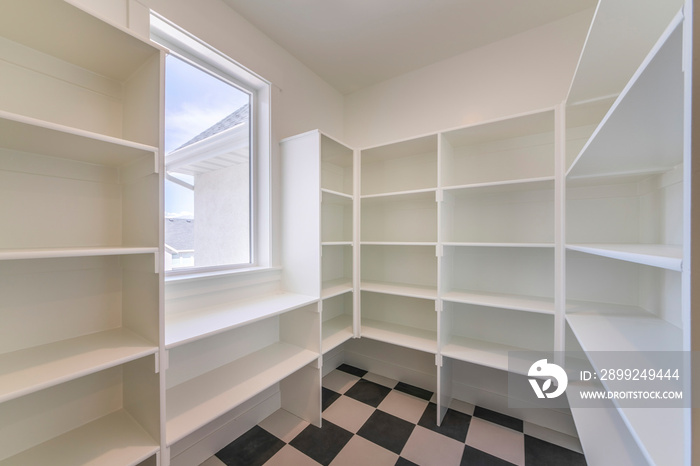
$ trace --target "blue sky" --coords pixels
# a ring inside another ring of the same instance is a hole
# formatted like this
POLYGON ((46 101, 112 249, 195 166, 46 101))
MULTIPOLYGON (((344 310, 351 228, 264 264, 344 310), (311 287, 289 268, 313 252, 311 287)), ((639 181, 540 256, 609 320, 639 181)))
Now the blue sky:
MULTIPOLYGON (((248 102, 248 95, 228 84, 188 64, 170 54, 166 59, 165 116, 165 153, 172 151, 225 117, 248 102)), ((191 191, 166 182, 165 193, 165 204, 166 216, 191 217, 194 211, 191 191)))

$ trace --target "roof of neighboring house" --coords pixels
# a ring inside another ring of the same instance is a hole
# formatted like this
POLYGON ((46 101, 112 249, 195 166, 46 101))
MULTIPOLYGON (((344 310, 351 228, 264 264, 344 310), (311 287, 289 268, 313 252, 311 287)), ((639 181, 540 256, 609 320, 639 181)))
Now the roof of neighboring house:
POLYGON ((176 218, 165 218, 165 244, 179 251, 194 249, 194 219, 176 218))
POLYGON ((175 150, 181 149, 197 142, 213 136, 248 120, 249 116, 249 104, 245 104, 226 117, 221 120, 199 134, 183 144, 175 150))

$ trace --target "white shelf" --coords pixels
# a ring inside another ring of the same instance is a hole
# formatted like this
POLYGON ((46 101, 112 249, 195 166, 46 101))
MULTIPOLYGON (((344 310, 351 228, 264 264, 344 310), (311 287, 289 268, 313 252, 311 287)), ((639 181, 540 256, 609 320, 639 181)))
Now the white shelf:
POLYGON ((487 247, 510 248, 554 248, 554 243, 503 243, 495 242, 491 243, 487 242, 443 242, 442 245, 454 247, 454 246, 461 247, 487 247))
POLYGON ((611 258, 656 267, 677 271, 681 271, 683 254, 682 247, 678 246, 654 244, 568 244, 566 249, 611 258))
POLYGON ((0 18, 0 29, 4 37, 98 74, 120 81, 126 81, 147 60, 160 50, 155 44, 139 39, 129 31, 104 22, 97 18, 67 3, 43 0, 6 0, 3 4, 3 14, 0 18), (42 15, 37 15, 37 11, 41 11, 42 15), (65 28, 68 23, 71 28, 65 28))
MULTIPOLYGON (((584 453, 590 464, 604 464, 614 458, 621 464, 637 465, 644 464, 644 459, 622 418, 609 402, 601 400, 589 400, 586 407, 571 406, 571 413, 575 423, 578 435, 584 448, 584 453), (605 444, 606 448, 585 448, 589 446, 596 446, 605 444)), ((594 389, 591 385, 576 381, 570 382, 567 391, 594 389)))
POLYGON ((369 281, 362 281, 360 287, 361 291, 365 291, 379 293, 409 297, 436 300, 437 298, 437 289, 433 287, 429 287, 416 285, 401 284, 385 282, 369 281))
POLYGON ((96 465, 115 465, 131 466, 136 465, 156 454, 160 449, 158 442, 154 441, 130 415, 123 410, 119 410, 52 439, 12 457, 0 461, 0 466, 20 466, 50 464, 55 466, 96 465))
POLYGON ((567 321, 585 351, 681 351, 683 338, 681 329, 638 307, 588 302, 568 301, 567 306, 567 321))
POLYGON ((415 242, 407 241, 403 242, 399 241, 364 241, 360 243, 361 245, 376 246, 435 246, 439 243, 435 242, 415 242))
POLYGON ((466 196, 471 195, 495 193, 502 193, 517 192, 546 189, 554 189, 554 177, 552 176, 532 178, 509 180, 452 186, 447 186, 442 189, 446 192, 449 192, 453 194, 466 196))
POLYGON ((286 292, 281 292, 276 294, 258 298, 246 300, 229 305, 218 305, 196 309, 192 311, 166 315, 165 320, 165 345, 167 349, 184 344, 263 319, 284 313, 318 301, 318 299, 310 296, 286 292))
MULTIPOLYGON (((605 351, 624 351, 647 352, 682 351, 682 330, 655 316, 640 309, 627 306, 604 306, 597 304, 576 303, 577 312, 567 315, 567 321, 582 347, 587 353, 591 363, 598 371, 606 366, 605 351), (592 310, 578 310, 587 308, 592 310)), ((641 449, 654 464, 681 464, 683 455, 684 431, 683 409, 623 408, 618 406, 619 411, 641 449)))
POLYGON ((344 293, 353 291, 353 287, 352 280, 350 279, 341 278, 341 279, 327 281, 323 283, 322 287, 321 298, 324 299, 330 298, 344 293))
POLYGON ((533 361, 522 360, 520 365, 516 363, 516 367, 509 367, 509 361, 508 352, 513 351, 532 351, 532 350, 491 342, 470 338, 453 335, 451 335, 448 343, 441 350, 442 355, 455 359, 497 369, 526 375, 533 361))
POLYGON ((0 375, 0 403, 67 381, 158 352, 158 346, 125 328, 120 328, 79 337, 0 355, 0 365, 3 369, 0 375))
POLYGON ((437 332, 391 323, 368 319, 363 318, 361 326, 361 336, 367 338, 430 353, 437 353, 437 332))
POLYGON ((55 258, 84 257, 122 255, 149 254, 158 254, 158 247, 84 247, 82 248, 43 248, 21 249, 0 249, 0 260, 48 259, 55 258))
POLYGON ((338 346, 353 337, 353 316, 345 314, 322 322, 322 352, 324 353, 338 346))
POLYGON ((429 197, 428 194, 432 193, 436 193, 437 189, 435 188, 427 188, 421 189, 399 191, 376 194, 362 195, 361 200, 376 200, 376 202, 387 201, 400 201, 419 200, 423 200, 429 197))
POLYGON ((683 162, 683 102, 684 96, 682 51, 682 13, 678 13, 601 122, 572 165, 567 174, 569 178, 667 171, 683 162))
POLYGON ((493 293, 470 291, 460 291, 454 290, 443 294, 441 299, 448 301, 490 307, 523 311, 547 314, 554 314, 554 304, 553 299, 529 296, 498 293, 493 293))
POLYGON ((322 202, 324 202, 323 196, 328 195, 325 200, 328 202, 334 203, 351 204, 353 197, 351 194, 336 191, 328 189, 323 188, 321 189, 322 195, 322 202))
POLYGON ((158 148, 150 146, 40 120, 7 112, 0 110, 0 144, 3 148, 84 162, 113 166, 124 165, 145 156, 155 157, 158 152, 158 148))
POLYGON ((321 245, 324 246, 353 246, 353 243, 350 241, 329 241, 327 242, 322 242, 321 245))
POLYGON ((278 342, 209 372, 167 390, 166 394, 167 408, 166 442, 169 446, 212 421, 226 412, 288 376, 308 364, 318 359, 318 353, 283 342, 278 342))

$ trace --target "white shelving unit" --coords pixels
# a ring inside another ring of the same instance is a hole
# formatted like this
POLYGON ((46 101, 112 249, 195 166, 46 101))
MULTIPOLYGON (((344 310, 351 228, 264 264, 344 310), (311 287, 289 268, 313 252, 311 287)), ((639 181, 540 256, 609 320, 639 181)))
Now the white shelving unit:
MULTIPOLYGON (((321 354, 325 353, 355 336, 354 311, 358 297, 355 291, 357 254, 356 241, 356 223, 357 207, 355 201, 355 156, 354 151, 332 138, 315 130, 281 141, 284 169, 288 190, 285 198, 297 196, 300 191, 304 192, 308 202, 289 202, 285 212, 295 224, 287 229, 294 232, 289 238, 303 239, 308 246, 305 257, 295 252, 295 261, 306 262, 320 254, 318 281, 310 286, 319 287, 321 320, 321 354), (306 238, 317 223, 321 226, 320 241, 314 244, 306 238), (302 215, 308 215, 306 224, 298 224, 302 215)), ((288 248, 295 249, 299 245, 289 241, 288 248)))
MULTIPOLYGON (((591 71, 583 65, 594 58, 606 23, 594 24, 570 96, 571 102, 567 109, 578 127, 572 131, 590 135, 583 145, 572 137, 568 149, 581 151, 566 156, 569 161, 566 179, 566 319, 572 334, 594 368, 607 367, 606 352, 681 352, 690 350, 689 228, 690 216, 690 121, 686 106, 690 90, 689 59, 689 6, 676 15, 662 34, 659 26, 670 17, 666 10, 657 12, 656 24, 649 28, 661 36, 615 100, 605 96, 577 105, 576 96, 589 94, 594 91, 586 88, 582 77, 591 71)), ((614 401, 605 409, 572 409, 586 455, 594 460, 613 447, 632 464, 690 464, 689 419, 682 409, 632 409, 614 401)), ((670 3, 662 8, 681 8, 670 3)))
POLYGON ((157 372, 161 342, 160 291, 160 119, 162 50, 125 30, 106 23, 65 2, 40 0, 4 1, 0 27, 0 213, 5 221, 0 236, 0 314, 4 315, 0 338, 0 429, 3 433, 0 449, 0 464, 154 464, 161 449, 160 376, 157 372))

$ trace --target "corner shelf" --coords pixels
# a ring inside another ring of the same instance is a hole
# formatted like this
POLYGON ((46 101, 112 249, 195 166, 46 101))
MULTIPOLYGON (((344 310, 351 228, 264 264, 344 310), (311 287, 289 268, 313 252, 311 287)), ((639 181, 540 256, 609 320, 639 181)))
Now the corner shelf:
POLYGON ((317 302, 319 298, 288 292, 279 292, 269 296, 244 300, 228 305, 223 304, 200 308, 190 311, 173 314, 167 314, 165 320, 165 347, 169 349, 248 324, 317 302))
POLYGON ((362 318, 361 336, 367 338, 429 353, 437 354, 437 331, 425 330, 404 325, 362 318))
POLYGON ((325 353, 334 348, 340 345, 353 337, 353 316, 351 315, 344 314, 322 322, 322 353, 325 353))
POLYGON ((340 278, 340 279, 325 281, 323 282, 321 294, 321 299, 326 299, 348 292, 353 291, 352 279, 340 278))

